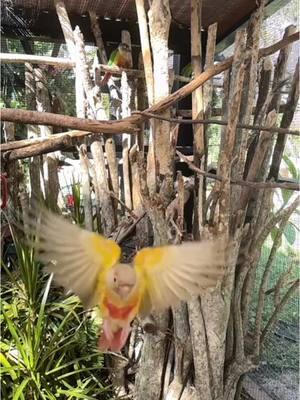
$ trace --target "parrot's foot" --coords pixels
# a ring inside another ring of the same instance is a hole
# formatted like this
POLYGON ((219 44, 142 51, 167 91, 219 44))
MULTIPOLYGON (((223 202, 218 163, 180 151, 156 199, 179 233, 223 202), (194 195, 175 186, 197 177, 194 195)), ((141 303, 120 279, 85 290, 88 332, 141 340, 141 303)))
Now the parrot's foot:
POLYGON ((116 352, 120 352, 121 350, 125 345, 129 334, 131 329, 130 326, 125 326, 127 327, 121 328, 115 332, 112 333, 111 330, 108 335, 105 328, 98 342, 98 346, 101 351, 106 351, 110 350, 116 352))

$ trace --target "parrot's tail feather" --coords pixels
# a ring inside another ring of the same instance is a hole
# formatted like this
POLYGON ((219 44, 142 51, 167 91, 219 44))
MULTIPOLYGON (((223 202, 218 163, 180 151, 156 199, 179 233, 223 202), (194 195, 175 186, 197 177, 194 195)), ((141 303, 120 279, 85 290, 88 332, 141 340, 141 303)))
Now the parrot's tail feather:
POLYGON ((100 85, 102 86, 106 85, 111 76, 111 73, 107 72, 106 72, 102 80, 101 81, 100 85))
POLYGON ((109 332, 105 326, 102 334, 98 342, 99 350, 104 351, 110 350, 115 352, 119 352, 125 345, 129 334, 131 330, 130 326, 128 324, 127 326, 119 329, 115 332, 112 332, 109 328, 109 332), (111 332, 112 336, 110 334, 111 332))

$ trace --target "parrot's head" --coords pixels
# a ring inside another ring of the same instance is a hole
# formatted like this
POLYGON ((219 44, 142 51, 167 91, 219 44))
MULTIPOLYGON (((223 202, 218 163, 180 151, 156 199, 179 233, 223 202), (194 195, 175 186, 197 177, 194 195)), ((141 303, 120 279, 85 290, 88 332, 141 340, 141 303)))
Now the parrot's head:
POLYGON ((120 43, 118 47, 119 52, 122 54, 126 53, 126 54, 130 53, 130 49, 128 45, 125 43, 120 43))
POLYGON ((131 293, 137 283, 136 274, 134 268, 127 264, 118 264, 108 272, 107 277, 107 283, 109 288, 114 292, 121 298, 124 299, 128 297, 131 293))

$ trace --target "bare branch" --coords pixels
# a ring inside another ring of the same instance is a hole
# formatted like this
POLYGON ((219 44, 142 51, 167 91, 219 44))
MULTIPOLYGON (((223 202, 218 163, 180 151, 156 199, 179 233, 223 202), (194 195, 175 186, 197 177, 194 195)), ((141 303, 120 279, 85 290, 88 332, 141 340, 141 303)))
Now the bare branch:
MULTIPOLYGON (((256 189, 265 189, 284 188, 290 190, 300 191, 300 185, 295 183, 263 182, 259 182, 239 180, 230 180, 231 184, 235 185, 239 185, 247 187, 247 186, 256 189)), ((204 171, 198 168, 184 155, 180 151, 176 151, 177 155, 188 164, 189 168, 197 173, 206 177, 210 179, 216 180, 222 182, 224 177, 210 173, 204 171)))

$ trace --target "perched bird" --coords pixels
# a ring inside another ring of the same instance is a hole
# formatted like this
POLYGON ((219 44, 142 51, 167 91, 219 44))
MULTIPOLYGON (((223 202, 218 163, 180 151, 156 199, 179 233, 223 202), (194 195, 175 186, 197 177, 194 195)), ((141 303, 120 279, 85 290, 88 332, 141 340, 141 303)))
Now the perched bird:
POLYGON ((181 73, 182 76, 189 78, 193 77, 193 68, 191 63, 190 63, 186 65, 182 68, 181 73))
POLYGON ((197 242, 187 242, 181 245, 172 245, 150 248, 144 248, 137 253, 131 265, 120 263, 121 249, 115 242, 100 235, 83 229, 46 209, 42 209, 40 217, 37 221, 31 223, 37 237, 37 258, 46 265, 46 270, 54 274, 54 282, 78 295, 86 308, 99 305, 103 319, 103 333, 99 340, 99 346, 101 350, 120 351, 125 344, 130 331, 130 325, 132 321, 138 314, 142 317, 154 311, 159 311, 175 305, 182 300, 186 301, 194 294, 199 294, 201 290, 210 287, 214 287, 223 274, 225 249, 222 239, 197 242))
MULTIPOLYGON (((108 66, 114 67, 125 68, 131 68, 132 66, 131 52, 129 47, 128 45, 124 43, 120 43, 117 49, 114 50, 111 54, 108 62, 108 66)), ((111 76, 111 73, 107 72, 106 72, 101 82, 102 86, 106 84, 111 76)))

